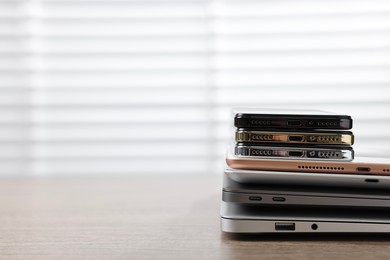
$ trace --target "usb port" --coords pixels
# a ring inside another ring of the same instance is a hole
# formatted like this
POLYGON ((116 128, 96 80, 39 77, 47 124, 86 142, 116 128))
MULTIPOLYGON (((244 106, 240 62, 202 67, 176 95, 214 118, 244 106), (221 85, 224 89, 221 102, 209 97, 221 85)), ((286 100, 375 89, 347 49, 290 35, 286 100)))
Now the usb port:
POLYGON ((275 222, 275 230, 280 231, 295 231, 295 223, 283 222, 275 222))
POLYGON ((254 201, 261 201, 262 199, 262 197, 258 196, 249 196, 249 200, 254 201))
POLYGON ((286 199, 287 198, 281 197, 273 197, 272 200, 276 202, 284 202, 286 199))

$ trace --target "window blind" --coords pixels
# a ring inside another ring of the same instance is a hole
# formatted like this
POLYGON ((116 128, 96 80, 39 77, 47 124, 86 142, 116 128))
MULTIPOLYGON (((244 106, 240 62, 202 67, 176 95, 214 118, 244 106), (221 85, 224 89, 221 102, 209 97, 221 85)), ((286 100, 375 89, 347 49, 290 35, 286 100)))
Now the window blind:
POLYGON ((30 0, 0 1, 0 167, 2 175, 117 174, 176 173, 180 174, 217 172, 222 170, 226 143, 232 134, 230 108, 237 106, 307 108, 335 111, 354 117, 355 149, 358 155, 371 155, 390 156, 390 73, 390 2, 375 0, 306 1, 200 0, 143 0, 114 1, 102 0, 30 0))

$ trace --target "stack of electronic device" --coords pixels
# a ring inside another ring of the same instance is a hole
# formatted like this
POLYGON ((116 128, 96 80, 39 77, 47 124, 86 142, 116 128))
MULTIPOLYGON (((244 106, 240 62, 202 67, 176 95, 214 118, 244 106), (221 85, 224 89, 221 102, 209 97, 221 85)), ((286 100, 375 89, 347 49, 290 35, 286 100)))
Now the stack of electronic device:
POLYGON ((352 146, 354 138, 352 132, 346 130, 352 129, 352 120, 350 116, 333 114, 320 111, 268 111, 255 109, 236 111, 234 115, 235 142, 229 150, 226 160, 228 165, 225 171, 222 195, 221 216, 222 231, 237 233, 300 232, 390 232, 390 159, 372 158, 355 158, 352 146))

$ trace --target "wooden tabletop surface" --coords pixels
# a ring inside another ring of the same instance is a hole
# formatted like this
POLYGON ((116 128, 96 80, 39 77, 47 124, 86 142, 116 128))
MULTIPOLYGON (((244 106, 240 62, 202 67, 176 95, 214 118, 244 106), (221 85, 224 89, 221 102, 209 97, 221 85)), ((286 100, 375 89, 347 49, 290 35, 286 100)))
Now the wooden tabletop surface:
POLYGON ((368 235, 364 234, 346 235, 321 235, 317 234, 305 235, 292 234, 258 235, 237 235, 225 234, 220 231, 219 206, 221 195, 221 177, 216 175, 202 176, 147 176, 113 177, 65 177, 49 178, 43 177, 11 179, 7 178, 0 179, 0 259, 7 259, 277 259, 281 258, 290 259, 370 259, 385 259, 390 257, 390 235, 368 235))

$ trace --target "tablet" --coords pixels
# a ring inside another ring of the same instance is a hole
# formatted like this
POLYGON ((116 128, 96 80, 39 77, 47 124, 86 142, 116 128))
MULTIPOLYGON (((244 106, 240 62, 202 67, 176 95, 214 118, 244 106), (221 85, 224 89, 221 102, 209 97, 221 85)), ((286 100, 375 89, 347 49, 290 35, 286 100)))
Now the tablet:
POLYGON ((300 172, 323 173, 351 174, 374 175, 390 175, 390 158, 359 157, 355 157, 353 161, 328 161, 296 160, 268 159, 260 159, 256 157, 241 157, 228 153, 226 160, 227 164, 230 168, 239 169, 271 171, 285 171, 300 172))
POLYGON ((301 172, 273 171, 247 170, 227 168, 225 172, 231 179, 237 182, 246 183, 274 184, 279 185, 307 185, 322 186, 349 187, 372 188, 377 188, 390 189, 390 176, 381 175, 351 174, 325 173, 301 172))

